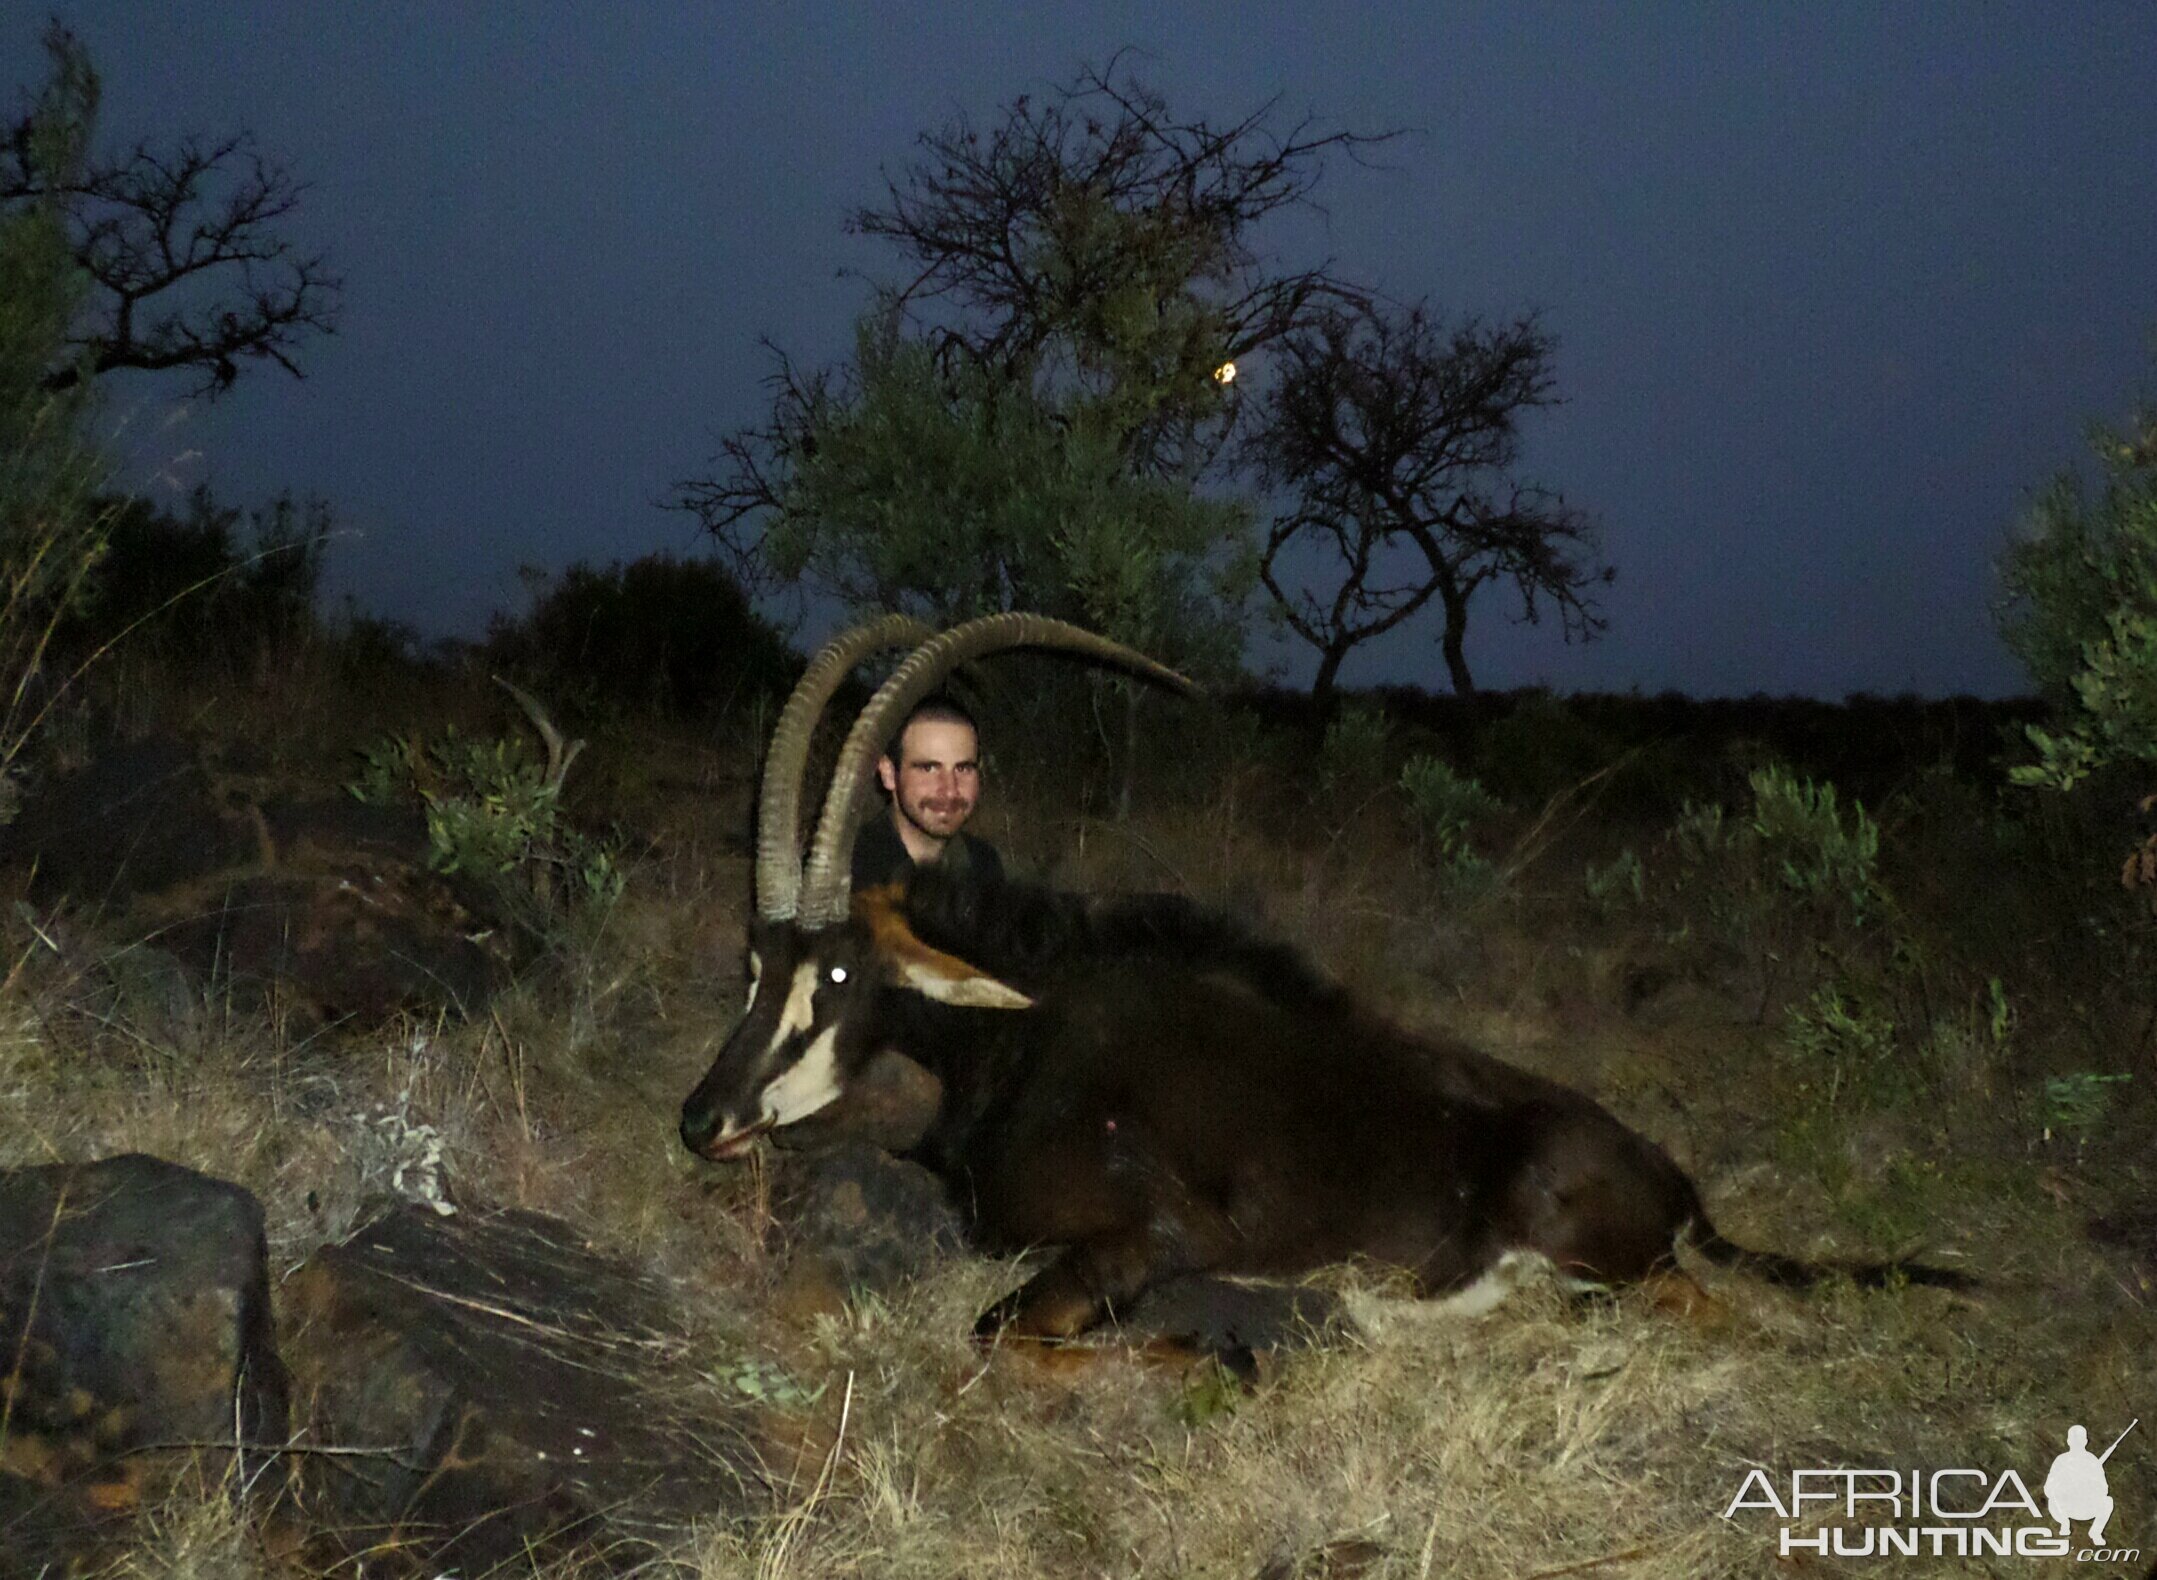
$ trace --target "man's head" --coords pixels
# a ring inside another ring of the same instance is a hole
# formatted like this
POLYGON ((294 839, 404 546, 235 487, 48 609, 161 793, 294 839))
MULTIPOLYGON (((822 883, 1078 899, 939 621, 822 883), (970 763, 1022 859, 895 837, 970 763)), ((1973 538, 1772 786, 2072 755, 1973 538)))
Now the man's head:
POLYGON ((947 697, 932 697, 914 709, 877 765, 880 781, 892 798, 895 826, 916 860, 935 855, 965 824, 978 806, 980 794, 979 736, 971 715, 947 697))
POLYGON ((2087 1439, 2086 1427, 2078 1424, 2070 1427, 2068 1435, 2068 1444, 2071 1451, 2081 1451, 2086 1449, 2087 1439))

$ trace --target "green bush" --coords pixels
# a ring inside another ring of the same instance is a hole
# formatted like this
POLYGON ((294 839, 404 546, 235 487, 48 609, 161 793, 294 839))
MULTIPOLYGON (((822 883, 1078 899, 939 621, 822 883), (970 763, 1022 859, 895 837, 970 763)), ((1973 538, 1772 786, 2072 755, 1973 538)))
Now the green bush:
POLYGON ((1369 795, 1387 782, 1386 767, 1391 744, 1390 724, 1382 707, 1354 702, 1341 708, 1326 727, 1319 754, 1317 781, 1320 793, 1329 797, 1369 795))
MULTIPOLYGON (((2093 441, 2103 480, 2093 492, 2071 475, 2060 476, 2035 504, 2025 535, 2002 556, 1999 573, 2008 598, 2000 614, 2002 634, 2024 662, 2052 709, 2054 725, 2025 727, 2037 760, 2010 769, 2014 784, 2064 791, 2115 764, 2141 777, 2145 790, 2157 764, 2157 412, 2145 410, 2123 431, 2096 429, 2093 441)), ((2129 854, 2121 870, 2123 884, 2157 895, 2157 834, 2129 854)))
POLYGON ((560 766, 540 763, 520 739, 475 740, 450 729, 424 745, 406 736, 392 736, 362 751, 362 772, 346 788, 368 804, 394 804, 416 794, 425 809, 432 869, 481 881, 508 897, 515 894, 519 879, 543 904, 565 896, 570 908, 610 904, 622 892, 623 874, 612 846, 582 835, 561 816, 560 766))
POLYGON ((1442 866, 1464 876, 1486 873, 1487 865, 1472 847, 1468 836, 1474 822, 1503 811, 1503 805, 1475 780, 1460 774, 1438 757, 1418 753, 1404 763, 1399 782, 1420 841, 1442 866))
POLYGON ((1584 874, 1584 887, 1588 899, 1600 913, 1607 915, 1627 905, 1641 905, 1646 899, 1646 875, 1644 865, 1636 852, 1628 847, 1605 866, 1587 865, 1584 874))
POLYGON ((1852 921, 1862 924, 1878 911, 1881 898, 1876 882, 1878 829, 1861 806, 1853 802, 1846 827, 1833 785, 1794 777, 1785 770, 1772 766, 1753 771, 1749 779, 1755 798, 1751 825, 1783 887, 1794 894, 1846 911, 1852 921))
POLYGON ((1567 703, 1541 690, 1522 695, 1506 715, 1477 732, 1472 759, 1477 779, 1513 805, 1530 805, 1582 784, 1621 755, 1618 744, 1578 716, 1567 703))
MULTIPOLYGON (((2006 600, 1998 613, 2002 635, 2028 669, 2043 695, 2064 717, 2072 734, 2096 745, 2116 700, 2101 686, 2093 698, 2086 689, 2091 671, 2117 668, 2131 654, 2118 648, 2124 632, 2133 654, 2148 658, 2146 627, 2157 615, 2157 412, 2143 412, 2122 432, 2099 428, 2091 440, 2103 477, 2093 491, 2072 473, 2061 475, 2039 496, 2018 539, 2003 555, 1998 568, 2006 600)), ((2146 729, 2141 755, 2157 761, 2157 751, 2147 739, 2147 721, 2157 713, 2157 691, 2144 684, 2139 713, 2146 729)))
POLYGON ((1696 803, 1688 799, 1682 803, 1679 816, 1671 830, 1671 839, 1681 862, 1688 867, 1696 867, 1722 854, 1730 846, 1735 826, 1727 823, 1725 808, 1719 803, 1696 803))
POLYGON ((905 609, 939 625, 1006 609, 1027 609, 1076 621, 1184 668, 1232 665, 1243 644, 1245 603, 1257 580, 1248 502, 1199 492, 1182 472, 1148 467, 1140 440, 1160 399, 1183 400, 1171 370, 1127 363, 1105 382, 1064 380, 1040 357, 945 357, 886 300, 860 320, 852 365, 840 376, 784 385, 776 405, 774 439, 757 552, 764 569, 786 583, 818 587, 854 610, 905 609))
POLYGON ((1897 1060, 1896 1024, 1842 982, 1828 982, 1817 988, 1806 1003, 1791 1010, 1785 1040, 1791 1051, 1813 1071, 1813 1079, 1829 1106, 1846 1097, 1870 1106, 1903 1095, 1903 1072, 1897 1060))
POLYGON ((2119 1089, 2132 1079, 2128 1073, 2077 1072, 2047 1079, 2042 1087, 2041 1110, 2046 1139, 2059 1135, 2085 1145, 2106 1121, 2119 1089))
POLYGON ((1831 948, 1856 945, 1856 930, 1870 930, 1888 908, 1876 874, 1880 831, 1859 805, 1843 809, 1835 789, 1769 766, 1750 772, 1751 808, 1737 813, 1717 803, 1686 803, 1664 840, 1667 856, 1656 898, 1676 923, 1670 938, 1695 937, 1708 952, 1759 976, 1758 1014, 1765 1016, 1784 991, 1804 989, 1831 948), (1695 920, 1704 913, 1709 925, 1695 929, 1695 920))

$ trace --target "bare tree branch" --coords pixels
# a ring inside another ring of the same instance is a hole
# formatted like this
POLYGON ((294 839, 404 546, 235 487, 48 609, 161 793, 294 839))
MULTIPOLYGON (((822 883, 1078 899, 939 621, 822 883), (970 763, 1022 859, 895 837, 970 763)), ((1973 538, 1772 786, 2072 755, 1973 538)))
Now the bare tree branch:
POLYGON ((982 351, 1011 362, 1030 358, 1088 302, 1124 283, 1113 272, 1123 260, 1084 246, 1076 231, 1098 204, 1123 214, 1151 216, 1192 243, 1188 282, 1216 287, 1226 325, 1226 355, 1240 355, 1284 333, 1321 301, 1362 299, 1325 265, 1284 275, 1267 273, 1250 233, 1262 220, 1282 210, 1308 205, 1329 152, 1360 159, 1395 135, 1318 130, 1309 118, 1278 134, 1269 128, 1276 106, 1271 101, 1234 123, 1175 119, 1162 96, 1123 72, 1121 54, 1102 69, 1089 69, 1042 101, 1021 95, 985 131, 964 114, 918 139, 918 157, 898 174, 885 173, 886 202, 850 215, 849 230, 891 241, 915 272, 895 297, 901 305, 942 304, 962 317, 982 351))
MULTIPOLYGON (((17 118, 0 150, 0 210, 49 203, 63 212, 74 256, 95 288, 91 304, 69 338, 69 357, 46 377, 55 391, 115 369, 192 370, 194 392, 215 396, 234 385, 245 361, 269 362, 300 378, 297 351, 309 335, 334 333, 342 284, 319 254, 302 251, 283 232, 307 189, 280 164, 262 155, 247 132, 213 140, 189 136, 166 149, 140 142, 120 158, 85 158, 75 170, 53 170, 39 155, 41 141, 34 109, 17 118)), ((80 44, 57 28, 47 41, 48 51, 80 59, 80 44)))
POLYGON ((1456 690, 1474 690, 1464 651, 1467 616, 1475 592, 1493 581, 1510 583, 1520 600, 1520 618, 1532 624, 1553 607, 1569 640, 1590 638, 1605 628, 1591 589, 1612 579, 1587 518, 1549 490, 1513 479, 1521 414, 1556 404, 1549 339, 1532 315, 1491 326, 1472 318, 1444 327, 1420 304, 1408 309, 1325 310, 1280 340, 1280 367, 1245 456, 1294 503, 1275 520, 1261 558, 1261 579, 1285 609, 1290 627, 1321 654, 1314 695, 1329 693, 1341 663, 1353 648, 1407 622, 1435 598, 1443 611, 1442 647, 1456 690), (1283 564, 1293 550, 1321 556, 1331 596, 1287 587, 1283 564), (1412 574, 1398 570, 1404 554, 1416 566, 1412 574))

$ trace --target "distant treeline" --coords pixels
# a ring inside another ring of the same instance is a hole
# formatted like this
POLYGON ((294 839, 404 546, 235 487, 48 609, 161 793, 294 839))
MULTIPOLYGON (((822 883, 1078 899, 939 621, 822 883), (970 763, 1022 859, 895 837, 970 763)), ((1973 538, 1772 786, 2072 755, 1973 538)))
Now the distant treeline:
MULTIPOLYGON (((1607 794, 1662 804, 1682 782, 1694 795, 1736 794, 1752 768, 1773 761, 1875 803, 1924 772, 1943 770, 1969 780, 1999 779, 2005 761, 2028 756, 2024 727, 2045 715, 2039 699, 1852 695, 1838 702, 1804 697, 1693 698, 1678 692, 1556 694, 1540 689, 1463 696, 1390 685, 1351 695, 1346 705, 1379 709, 1398 736, 1420 741, 1475 774, 1491 791, 1518 803, 1555 793, 1617 763, 1607 794)), ((1297 730, 1319 740, 1335 711, 1298 692, 1269 687, 1244 690, 1234 699, 1270 725, 1297 730)))
MULTIPOLYGON (((1397 751, 1435 751, 1514 804, 1523 806, 1609 770, 1603 796, 1666 807, 1679 797, 1738 794, 1751 768, 1772 760, 1875 802, 1929 769, 1976 781, 2001 776, 2003 760, 2027 757, 2025 726, 2044 717, 2039 700, 1854 695, 1839 702, 1800 697, 1692 698, 1676 692, 1557 695, 1539 689, 1466 695, 1393 685, 1317 700, 1300 691, 1248 686, 1222 699, 1269 731, 1318 743, 1344 710, 1376 711, 1397 751)), ((580 564, 534 582, 534 600, 522 616, 497 615, 477 654, 490 669, 526 679, 568 710, 632 710, 697 719, 754 709, 785 693, 805 661, 717 560, 657 554, 604 567, 580 564)), ((177 513, 130 504, 114 509, 101 560, 64 632, 65 645, 139 644, 200 662, 326 637, 315 603, 333 520, 323 502, 282 497, 244 515, 198 490, 177 513)), ((1026 735, 1025 708, 1004 723, 1026 735)), ((1190 721, 1162 717, 1161 727, 1185 732, 1190 721)))

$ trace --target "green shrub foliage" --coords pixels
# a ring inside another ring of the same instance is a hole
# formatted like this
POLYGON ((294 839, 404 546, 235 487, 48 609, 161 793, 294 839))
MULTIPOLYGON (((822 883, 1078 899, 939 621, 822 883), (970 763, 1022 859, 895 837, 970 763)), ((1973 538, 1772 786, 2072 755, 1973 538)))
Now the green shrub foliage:
POLYGON ((1094 398, 1055 389, 1044 370, 940 363, 930 347, 901 333, 896 315, 878 312, 861 325, 851 377, 806 388, 787 427, 786 481, 761 550, 780 578, 822 586, 858 609, 904 608, 940 625, 1000 610, 1023 609, 1069 618, 1177 663, 1215 669, 1232 661, 1240 646, 1242 604, 1252 580, 1246 505, 1198 495, 1187 478, 1158 476, 1133 466, 1129 451, 1132 391, 1119 382, 1094 398))
POLYGON ((2004 555, 1999 571, 2009 600, 2002 612, 2002 632, 2054 708, 2055 728, 2028 727, 2038 760, 2012 770, 2015 782, 2066 790, 2097 769, 2116 762, 2157 768, 2157 412, 2144 411, 2125 431, 2097 430, 2093 443, 2102 476, 2093 488, 2070 474, 2057 478, 2038 500, 2023 536, 2004 555))
POLYGON ((1440 758, 1427 754, 1416 754, 1404 763, 1399 782, 1419 837, 1441 865, 1463 875, 1481 874, 1487 865, 1470 844, 1469 834, 1475 822, 1503 811, 1503 805, 1474 779, 1461 774, 1440 758))
POLYGON ((521 738, 472 739, 451 729, 429 742, 393 735, 361 751, 361 772, 346 788, 357 799, 373 805, 393 805, 415 795, 425 809, 432 869, 481 882, 507 898, 527 891, 546 908, 565 901, 569 909, 610 905, 621 893, 624 877, 613 845, 583 835, 561 814, 561 775, 537 759, 521 738))
POLYGON ((1878 910, 1881 898, 1876 880, 1879 828, 1854 801, 1846 825, 1834 786, 1794 776, 1777 766, 1755 769, 1749 780, 1755 796, 1752 826, 1783 887, 1796 895, 1845 910, 1853 922, 1864 923, 1878 910))

